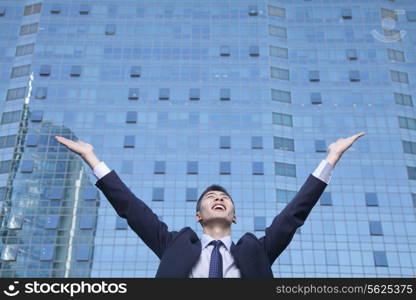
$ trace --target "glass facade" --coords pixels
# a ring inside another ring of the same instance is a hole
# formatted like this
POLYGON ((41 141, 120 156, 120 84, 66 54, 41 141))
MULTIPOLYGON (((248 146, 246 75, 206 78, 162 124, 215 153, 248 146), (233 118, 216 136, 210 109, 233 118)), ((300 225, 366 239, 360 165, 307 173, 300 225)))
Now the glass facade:
POLYGON ((351 147, 335 168, 332 180, 305 223, 273 266, 274 277, 414 277, 416 273, 416 117, 412 100, 416 95, 415 41, 416 29, 416 2, 401 0, 305 0, 161 1, 31 0, 20 1, 4 0, 0 2, 0 255, 0 277, 154 277, 159 260, 117 214, 101 192, 94 186, 96 179, 87 165, 52 138, 58 135, 92 144, 98 157, 118 173, 129 188, 152 208, 172 231, 188 225, 201 235, 201 227, 194 218, 197 197, 206 187, 214 183, 222 184, 232 196, 236 206, 237 224, 233 224, 232 237, 235 243, 247 230, 260 237, 276 215, 285 207, 326 154, 327 146, 338 139, 363 131, 368 133, 351 147))

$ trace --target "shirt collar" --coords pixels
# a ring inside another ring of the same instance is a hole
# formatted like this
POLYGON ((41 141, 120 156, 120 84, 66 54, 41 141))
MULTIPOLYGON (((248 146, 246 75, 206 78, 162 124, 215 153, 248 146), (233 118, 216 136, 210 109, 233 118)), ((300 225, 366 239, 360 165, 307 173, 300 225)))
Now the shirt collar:
MULTIPOLYGON (((206 234, 203 234, 201 239, 202 249, 203 249, 208 246, 208 244, 215 239, 206 234)), ((232 240, 230 235, 228 235, 220 239, 223 243, 227 250, 230 251, 231 243, 232 245, 232 240)))

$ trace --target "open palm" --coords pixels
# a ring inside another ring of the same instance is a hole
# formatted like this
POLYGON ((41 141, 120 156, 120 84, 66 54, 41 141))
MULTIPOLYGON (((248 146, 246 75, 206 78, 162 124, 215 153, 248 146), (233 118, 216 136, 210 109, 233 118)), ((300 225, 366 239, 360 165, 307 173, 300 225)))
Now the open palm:
POLYGON ((55 136, 55 139, 60 143, 67 147, 70 150, 79 155, 84 156, 88 153, 90 153, 94 150, 93 146, 87 143, 80 141, 73 141, 63 137, 59 136, 55 136))

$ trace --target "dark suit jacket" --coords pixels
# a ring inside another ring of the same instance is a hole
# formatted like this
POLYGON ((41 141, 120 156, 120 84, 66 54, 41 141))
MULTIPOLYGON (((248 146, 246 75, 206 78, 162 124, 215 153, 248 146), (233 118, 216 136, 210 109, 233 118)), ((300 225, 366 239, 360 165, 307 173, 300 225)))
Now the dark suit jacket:
MULTIPOLYGON (((122 181, 114 170, 100 178, 95 184, 104 194, 116 211, 119 216, 126 219, 129 225, 152 251, 161 259, 157 272, 156 277, 170 278, 177 277, 187 278, 200 255, 202 250, 201 241, 195 232, 189 227, 185 227, 179 231, 169 231, 167 225, 158 219, 157 215, 141 200, 134 195, 131 191, 122 181)), ((297 228, 302 226, 311 210, 322 194, 327 184, 310 174, 295 196, 275 218, 270 226, 265 229, 265 235, 258 239, 254 234, 247 232, 238 240, 237 244, 232 243, 231 252, 242 277, 273 277, 271 266, 275 260, 291 241, 297 228)))

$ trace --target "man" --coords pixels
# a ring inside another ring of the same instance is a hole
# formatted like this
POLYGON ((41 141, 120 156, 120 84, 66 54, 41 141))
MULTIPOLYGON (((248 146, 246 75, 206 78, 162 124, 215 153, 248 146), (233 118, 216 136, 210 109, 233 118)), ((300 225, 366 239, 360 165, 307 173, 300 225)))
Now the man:
POLYGON ((127 219, 128 224, 161 260, 155 277, 208 277, 212 278, 233 277, 273 277, 271 266, 275 260, 291 241, 297 228, 303 225, 311 210, 320 197, 329 182, 334 167, 344 153, 359 137, 363 136, 366 132, 361 132, 347 138, 342 138, 329 145, 327 158, 321 162, 313 174, 310 174, 296 195, 274 219, 271 225, 265 229, 265 235, 259 239, 253 233, 247 233, 238 240, 237 244, 233 243, 230 236, 232 223, 236 223, 236 218, 233 200, 226 190, 218 185, 211 185, 201 195, 197 203, 196 219, 203 227, 203 235, 201 240, 189 226, 177 231, 169 231, 167 225, 159 219, 145 203, 134 195, 118 176, 115 171, 110 169, 94 155, 94 149, 92 145, 79 141, 75 142, 60 136, 55 136, 56 140, 81 157, 92 168, 95 175, 98 179, 96 185, 105 195, 120 217, 127 219))

